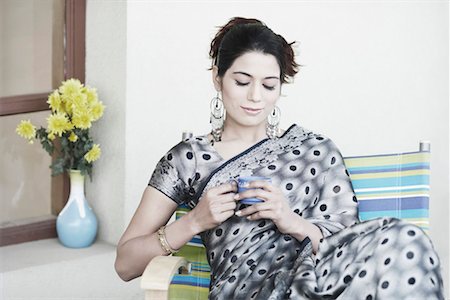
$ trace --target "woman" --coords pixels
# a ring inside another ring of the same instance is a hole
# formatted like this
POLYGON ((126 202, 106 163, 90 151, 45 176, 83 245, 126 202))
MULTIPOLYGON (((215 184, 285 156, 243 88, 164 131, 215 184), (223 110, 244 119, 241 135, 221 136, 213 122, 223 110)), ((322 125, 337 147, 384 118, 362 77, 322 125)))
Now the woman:
POLYGON ((200 234, 206 247, 211 270, 210 299, 323 299, 405 299, 409 297, 420 299, 442 299, 442 285, 438 258, 427 236, 419 228, 395 219, 379 219, 360 223, 357 216, 357 201, 340 152, 331 140, 294 124, 285 131, 278 129, 280 112, 276 105, 279 99, 282 85, 296 74, 298 66, 295 62, 292 46, 257 19, 233 18, 219 30, 211 44, 212 76, 217 95, 211 102, 211 134, 187 139, 174 146, 159 162, 144 193, 140 204, 130 224, 119 242, 115 267, 122 280, 129 280, 141 275, 148 262, 157 255, 168 255, 185 244, 196 234, 200 234), (252 175, 270 177, 271 181, 252 181, 245 192, 238 193, 235 181, 240 177, 252 175), (184 203, 193 208, 187 215, 164 227, 178 205, 184 203), (261 199, 261 203, 250 205, 239 204, 240 200, 253 197, 261 199))

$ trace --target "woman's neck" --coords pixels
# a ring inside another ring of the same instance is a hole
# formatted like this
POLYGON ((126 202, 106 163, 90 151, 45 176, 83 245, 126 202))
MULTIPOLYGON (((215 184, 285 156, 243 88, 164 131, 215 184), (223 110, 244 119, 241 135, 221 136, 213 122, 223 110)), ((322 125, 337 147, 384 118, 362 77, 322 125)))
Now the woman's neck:
POLYGON ((255 143, 267 137, 265 125, 264 123, 256 126, 244 126, 231 122, 225 122, 222 137, 222 141, 228 141, 239 140, 248 143, 255 143))

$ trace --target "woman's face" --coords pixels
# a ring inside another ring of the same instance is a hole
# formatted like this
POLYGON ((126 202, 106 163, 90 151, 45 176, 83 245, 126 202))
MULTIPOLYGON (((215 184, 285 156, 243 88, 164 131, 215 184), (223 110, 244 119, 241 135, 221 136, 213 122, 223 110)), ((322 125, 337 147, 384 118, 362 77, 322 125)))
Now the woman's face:
POLYGON ((257 126, 267 122, 266 119, 273 109, 280 95, 281 88, 280 73, 280 68, 276 59, 273 55, 252 51, 244 54, 237 58, 221 79, 217 75, 217 67, 213 67, 213 77, 216 90, 221 91, 223 103, 227 113, 226 122, 231 122, 236 123, 242 126, 257 126))

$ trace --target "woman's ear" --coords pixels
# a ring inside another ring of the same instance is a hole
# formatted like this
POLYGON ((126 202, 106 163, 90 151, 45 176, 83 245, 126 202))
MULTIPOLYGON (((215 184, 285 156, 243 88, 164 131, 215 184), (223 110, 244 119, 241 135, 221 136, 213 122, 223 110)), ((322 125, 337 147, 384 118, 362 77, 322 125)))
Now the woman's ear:
POLYGON ((213 83, 215 88, 217 92, 221 91, 221 79, 218 74, 218 67, 214 65, 212 68, 212 77, 213 83))

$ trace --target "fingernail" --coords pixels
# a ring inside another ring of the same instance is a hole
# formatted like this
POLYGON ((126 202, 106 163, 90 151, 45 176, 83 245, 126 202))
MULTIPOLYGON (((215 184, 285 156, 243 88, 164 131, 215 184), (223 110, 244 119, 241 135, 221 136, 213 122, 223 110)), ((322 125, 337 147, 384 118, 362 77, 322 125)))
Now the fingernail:
POLYGON ((239 194, 236 194, 234 197, 235 200, 238 200, 240 196, 239 194))
POLYGON ((241 187, 245 187, 244 188, 249 186, 250 184, 251 183, 246 181, 244 183, 243 181, 240 185, 241 187))
POLYGON ((242 215, 242 211, 239 210, 235 212, 236 217, 237 216, 241 216, 242 215))

